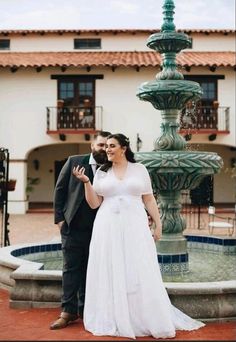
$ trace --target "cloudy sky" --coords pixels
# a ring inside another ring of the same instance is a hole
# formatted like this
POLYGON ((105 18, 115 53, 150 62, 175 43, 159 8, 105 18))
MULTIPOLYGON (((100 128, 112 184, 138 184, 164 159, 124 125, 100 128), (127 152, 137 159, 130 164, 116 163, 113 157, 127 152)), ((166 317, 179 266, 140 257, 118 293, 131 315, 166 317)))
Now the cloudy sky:
MULTIPOLYGON (((84 29, 96 28, 100 29, 125 28, 147 29, 160 28, 162 21, 162 10, 163 0, 0 0, 0 30, 7 29, 84 29)), ((235 0, 175 0, 175 20, 176 28, 205 28, 220 29, 235 28, 235 0)))

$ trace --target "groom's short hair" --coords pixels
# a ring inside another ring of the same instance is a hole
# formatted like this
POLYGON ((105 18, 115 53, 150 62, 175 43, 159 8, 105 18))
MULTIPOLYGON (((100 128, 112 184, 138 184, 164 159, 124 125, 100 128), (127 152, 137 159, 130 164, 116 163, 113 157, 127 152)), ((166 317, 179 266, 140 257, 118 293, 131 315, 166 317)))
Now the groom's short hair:
POLYGON ((109 136, 110 134, 111 136, 111 132, 105 131, 100 131, 96 133, 95 132, 94 139, 95 139, 99 136, 104 137, 104 138, 109 136))

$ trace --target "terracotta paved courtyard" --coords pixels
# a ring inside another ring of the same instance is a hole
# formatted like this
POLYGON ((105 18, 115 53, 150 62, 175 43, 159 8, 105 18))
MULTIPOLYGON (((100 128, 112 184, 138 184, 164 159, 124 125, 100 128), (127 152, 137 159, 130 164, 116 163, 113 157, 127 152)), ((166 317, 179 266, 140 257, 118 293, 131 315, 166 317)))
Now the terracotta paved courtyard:
MULTIPOLYGON (((8 292, 4 290, 0 290, 0 308, 1 318, 0 341, 77 341, 84 341, 88 340, 93 341, 120 341, 125 340, 124 338, 96 337, 84 330, 83 322, 80 320, 74 322, 66 328, 61 330, 50 330, 49 325, 57 316, 59 313, 59 309, 9 309, 8 302, 8 292)), ((236 321, 232 322, 218 323, 209 323, 204 327, 198 330, 190 332, 182 332, 178 331, 175 338, 170 341, 235 341, 236 333, 236 321)), ((138 341, 152 341, 156 339, 148 337, 146 338, 137 338, 138 341)), ((159 339, 162 341, 165 339, 159 339)))
MULTIPOLYGON (((63 340, 68 341, 77 340, 81 341, 88 340, 113 340, 111 341, 125 340, 122 338, 96 337, 84 330, 83 322, 79 320, 75 322, 66 328, 58 331, 51 331, 49 328, 50 323, 59 315, 60 308, 42 309, 9 309, 9 292, 0 288, 0 314, 1 320, 0 341, 47 341, 52 340, 61 341, 63 340)), ((58 240, 60 237, 57 227, 53 222, 53 214, 49 212, 43 213, 32 213, 24 215, 10 215, 9 226, 10 233, 9 235, 11 245, 20 243, 30 242, 49 241, 58 240)), ((172 341, 236 341, 236 321, 220 322, 222 323, 211 322, 207 323, 205 327, 196 331, 188 332, 182 332, 178 331, 176 337, 172 341)), ((201 229, 193 231, 189 230, 188 233, 203 234, 208 234, 207 228, 201 229)), ((137 338, 137 340, 155 340, 148 336, 147 338, 137 338)), ((221 235, 223 232, 219 232, 221 235)))

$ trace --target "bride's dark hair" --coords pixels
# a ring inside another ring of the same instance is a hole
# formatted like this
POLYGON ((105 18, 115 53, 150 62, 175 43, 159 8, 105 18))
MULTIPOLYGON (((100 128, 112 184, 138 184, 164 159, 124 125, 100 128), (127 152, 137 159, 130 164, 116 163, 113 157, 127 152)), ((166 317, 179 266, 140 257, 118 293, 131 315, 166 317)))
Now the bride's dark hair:
MULTIPOLYGON (((132 163, 136 163, 136 161, 134 157, 134 154, 130 147, 130 143, 129 138, 128 138, 124 135, 120 133, 116 133, 118 134, 112 134, 107 137, 107 140, 112 138, 118 141, 118 142, 121 147, 126 147, 125 155, 127 160, 132 163)), ((108 169, 112 167, 112 162, 108 161, 108 162, 101 166, 100 170, 105 171, 105 172, 109 170, 108 169)))

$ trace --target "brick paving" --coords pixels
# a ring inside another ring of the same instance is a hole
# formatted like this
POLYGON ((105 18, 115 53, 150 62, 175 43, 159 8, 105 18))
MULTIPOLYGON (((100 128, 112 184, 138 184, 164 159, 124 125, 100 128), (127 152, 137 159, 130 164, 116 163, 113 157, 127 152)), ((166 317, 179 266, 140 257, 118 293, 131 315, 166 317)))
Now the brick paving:
MULTIPOLYGON (((80 319, 66 328, 58 331, 51 331, 49 328, 50 323, 59 315, 60 308, 44 309, 9 309, 9 292, 0 288, 0 314, 1 318, 0 341, 47 341, 51 340, 60 341, 71 341, 75 340, 82 341, 89 340, 93 341, 98 340, 116 341, 121 340, 129 340, 131 339, 104 337, 95 337, 84 329, 83 323, 80 319)), ((9 224, 9 236, 11 245, 16 244, 47 241, 54 241, 60 239, 60 235, 57 227, 53 221, 53 213, 49 210, 42 213, 36 212, 23 215, 10 215, 9 224)), ((178 331, 175 338, 170 340, 187 341, 236 341, 236 320, 225 322, 208 322, 205 327, 192 332, 178 331)), ((187 229, 185 232, 189 234, 208 234, 207 224, 199 229, 187 229)), ((137 338, 138 341, 150 341, 155 339, 151 337, 144 338, 137 338)), ((226 231, 217 231, 217 234, 222 235, 226 231)), ((205 220, 208 220, 206 215, 205 220)))

